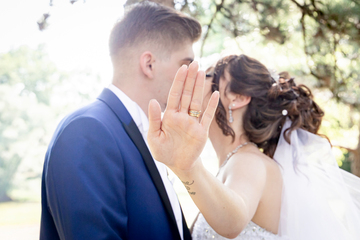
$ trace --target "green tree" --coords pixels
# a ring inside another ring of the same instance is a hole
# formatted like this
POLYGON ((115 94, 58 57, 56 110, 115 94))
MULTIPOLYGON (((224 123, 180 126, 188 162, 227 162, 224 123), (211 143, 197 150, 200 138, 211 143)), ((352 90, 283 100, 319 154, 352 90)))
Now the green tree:
MULTIPOLYGON (((4 201, 11 200, 9 192, 12 188, 14 177, 19 167, 22 166, 22 175, 23 180, 35 179, 40 179, 45 152, 59 117, 69 110, 87 101, 92 95, 89 90, 79 94, 78 89, 84 89, 91 84, 91 80, 89 74, 85 73, 67 73, 59 71, 51 61, 46 53, 45 45, 39 45, 36 50, 24 46, 10 51, 6 53, 0 54, 0 201, 4 201), (73 87, 74 83, 79 86, 73 87)), ((97 83, 91 89, 98 87, 97 83)))
POLYGON ((29 146, 27 144, 33 135, 39 135, 38 142, 33 142, 34 146, 41 144, 41 136, 45 133, 40 131, 44 123, 44 118, 35 117, 40 107, 44 107, 49 105, 51 91, 57 83, 61 81, 62 76, 58 74, 55 67, 48 59, 44 53, 43 46, 39 46, 37 50, 32 50, 26 47, 19 48, 0 55, 0 143, 0 201, 9 200, 8 191, 11 187, 11 181, 18 168, 19 165, 28 152, 29 146))

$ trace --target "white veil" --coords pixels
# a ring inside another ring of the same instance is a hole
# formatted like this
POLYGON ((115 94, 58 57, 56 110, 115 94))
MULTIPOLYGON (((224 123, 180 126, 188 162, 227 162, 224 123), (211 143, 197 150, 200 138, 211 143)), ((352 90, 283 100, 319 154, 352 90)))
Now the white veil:
POLYGON ((289 119, 284 124, 274 158, 279 163, 283 177, 283 191, 279 235, 290 240, 360 240, 360 178, 340 169, 332 153, 330 144, 326 139, 301 129, 291 132, 291 144, 289 145, 283 137, 283 132, 292 125, 289 119))

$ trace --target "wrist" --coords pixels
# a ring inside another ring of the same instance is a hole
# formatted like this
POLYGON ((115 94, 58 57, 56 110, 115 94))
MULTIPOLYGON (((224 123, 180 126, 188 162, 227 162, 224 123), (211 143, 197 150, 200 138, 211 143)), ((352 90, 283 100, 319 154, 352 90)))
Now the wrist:
POLYGON ((191 197, 194 197, 198 191, 200 186, 204 183, 200 181, 204 178, 203 175, 206 171, 204 167, 203 166, 201 159, 199 157, 194 164, 191 169, 185 170, 174 170, 177 172, 175 173, 183 184, 186 189, 191 197))
POLYGON ((196 176, 197 177, 200 176, 204 169, 205 169, 203 165, 200 156, 194 163, 191 168, 187 169, 170 168, 178 177, 182 182, 190 182, 194 180, 196 176))

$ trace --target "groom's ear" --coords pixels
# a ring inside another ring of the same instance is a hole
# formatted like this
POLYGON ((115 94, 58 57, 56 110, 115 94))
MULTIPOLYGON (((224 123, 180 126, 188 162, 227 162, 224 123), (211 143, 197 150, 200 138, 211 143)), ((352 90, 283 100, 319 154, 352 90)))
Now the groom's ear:
POLYGON ((231 97, 231 105, 233 110, 241 108, 249 104, 251 100, 251 97, 249 96, 237 94, 233 94, 232 93, 233 97, 231 97))
POLYGON ((154 56, 150 51, 145 51, 147 52, 143 52, 140 57, 140 66, 141 70, 145 76, 149 78, 149 79, 153 79, 154 75, 153 73, 154 73, 153 65, 155 61, 155 57, 154 56))

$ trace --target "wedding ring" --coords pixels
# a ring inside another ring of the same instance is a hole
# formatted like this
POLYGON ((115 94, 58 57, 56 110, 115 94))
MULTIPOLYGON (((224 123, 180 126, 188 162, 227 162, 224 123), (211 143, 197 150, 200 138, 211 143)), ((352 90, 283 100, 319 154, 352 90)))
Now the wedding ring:
POLYGON ((188 114, 193 117, 199 118, 201 113, 201 111, 189 110, 188 114))

